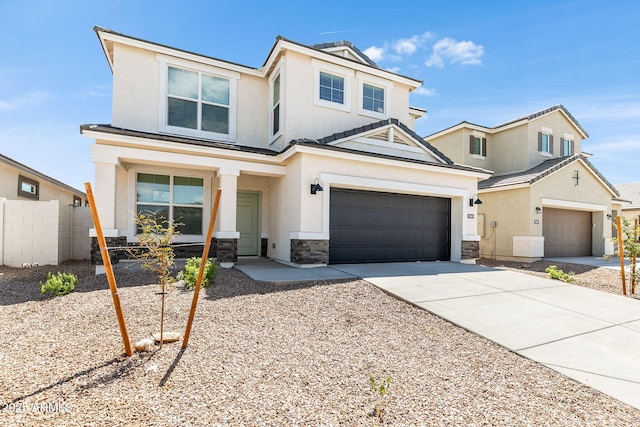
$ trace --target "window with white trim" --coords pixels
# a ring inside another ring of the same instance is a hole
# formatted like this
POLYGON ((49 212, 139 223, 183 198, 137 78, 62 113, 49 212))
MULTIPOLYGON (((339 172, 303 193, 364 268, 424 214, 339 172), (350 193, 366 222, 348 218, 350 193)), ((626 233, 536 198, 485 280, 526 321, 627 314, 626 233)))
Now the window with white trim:
POLYGON ((318 106, 324 107, 347 112, 351 112, 351 86, 355 71, 316 60, 312 60, 312 64, 314 68, 314 104, 318 106))
POLYGON ((363 83, 362 88, 362 109, 382 114, 386 113, 385 112, 385 90, 384 88, 365 83, 363 83))
POLYGON ((232 106, 232 82, 229 78, 173 66, 167 66, 166 83, 166 116, 165 121, 167 130, 198 136, 221 136, 228 140, 232 136, 234 128, 232 106))
POLYGON ((319 92, 319 99, 340 104, 344 104, 345 96, 345 86, 344 77, 343 77, 320 71, 319 92))
POLYGON ((561 156, 564 157, 572 156, 574 153, 574 141, 570 139, 561 138, 561 156))
POLYGON ((538 151, 543 154, 553 154, 553 135, 549 133, 540 131, 538 134, 538 151))
POLYGON ((176 224, 176 228, 182 235, 202 235, 204 192, 204 182, 202 178, 144 173, 137 173, 136 184, 136 210, 137 214, 155 215, 158 219, 162 218, 166 221, 170 221, 176 224))
POLYGON ((280 131, 280 127, 281 123, 280 121, 281 113, 280 102, 281 94, 280 75, 279 73, 272 83, 272 112, 271 110, 272 115, 271 119, 272 129, 272 136, 277 135, 280 131))
POLYGON ((470 135, 469 151, 473 156, 486 157, 487 149, 487 142, 486 138, 474 135, 470 135))

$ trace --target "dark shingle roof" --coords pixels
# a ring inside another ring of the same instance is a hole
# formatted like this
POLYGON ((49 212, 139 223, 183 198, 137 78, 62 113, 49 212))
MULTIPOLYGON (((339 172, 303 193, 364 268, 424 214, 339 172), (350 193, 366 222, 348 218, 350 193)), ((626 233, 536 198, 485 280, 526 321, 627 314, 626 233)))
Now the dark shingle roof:
POLYGON ((558 170, 576 161, 581 160, 586 164, 588 168, 604 182, 613 194, 620 196, 615 187, 588 161, 586 157, 580 154, 577 154, 572 156, 549 159, 525 171, 497 176, 495 175, 478 183, 478 189, 484 189, 502 187, 523 184, 531 185, 558 170))
POLYGON ((524 120, 530 121, 536 118, 557 110, 562 110, 580 130, 584 135, 588 137, 588 133, 586 131, 569 111, 563 106, 563 105, 559 104, 536 112, 510 121, 494 127, 491 129, 496 129, 502 127, 524 120))
POLYGON ((87 124, 79 126, 81 131, 95 131, 118 135, 128 136, 165 141, 174 142, 225 149, 236 151, 245 152, 268 155, 278 155, 277 151, 254 147, 244 146, 236 144, 210 140, 169 135, 145 132, 121 128, 114 127, 108 124, 87 124))
POLYGON ((389 125, 395 125, 413 138, 415 142, 421 145, 431 152, 437 157, 447 164, 454 165, 453 161, 429 143, 423 139, 417 134, 397 119, 393 118, 383 120, 365 125, 360 127, 337 133, 315 140, 305 139, 304 142, 310 142, 312 141, 320 145, 326 145, 337 140, 350 137, 379 128, 389 125))

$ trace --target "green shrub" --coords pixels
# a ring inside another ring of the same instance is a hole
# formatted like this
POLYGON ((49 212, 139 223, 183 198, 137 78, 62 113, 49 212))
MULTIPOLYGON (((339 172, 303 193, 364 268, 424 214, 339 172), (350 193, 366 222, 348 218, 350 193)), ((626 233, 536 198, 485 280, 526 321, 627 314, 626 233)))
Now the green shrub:
POLYGON ((574 281, 573 277, 574 273, 572 272, 566 273, 562 270, 558 270, 556 265, 552 265, 545 269, 551 279, 558 280, 569 283, 574 281))
POLYGON ((78 282, 78 278, 74 274, 68 273, 58 273, 54 276, 50 271, 47 275, 47 279, 44 283, 40 282, 41 290, 41 294, 49 293, 53 296, 62 296, 68 294, 74 290, 78 282))
MULTIPOLYGON (((184 269, 178 273, 177 279, 185 281, 185 289, 194 289, 196 285, 198 275, 202 257, 192 257, 187 260, 184 269)), ((207 287, 211 285, 217 273, 219 267, 214 264, 213 260, 209 258, 206 263, 201 287, 207 287)))

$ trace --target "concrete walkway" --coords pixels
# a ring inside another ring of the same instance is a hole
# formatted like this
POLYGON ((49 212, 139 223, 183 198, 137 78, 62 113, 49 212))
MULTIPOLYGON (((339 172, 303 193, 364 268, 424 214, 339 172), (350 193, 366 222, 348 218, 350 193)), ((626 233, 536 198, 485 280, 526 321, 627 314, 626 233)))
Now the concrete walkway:
POLYGON ((396 297, 429 311, 457 325, 474 332, 517 353, 547 366, 575 380, 599 390, 640 410, 640 371, 637 367, 640 356, 640 301, 513 271, 507 271, 472 265, 444 262, 337 265, 312 269, 297 269, 268 261, 259 263, 239 263, 236 267, 254 279, 281 283, 310 280, 362 278, 396 297))

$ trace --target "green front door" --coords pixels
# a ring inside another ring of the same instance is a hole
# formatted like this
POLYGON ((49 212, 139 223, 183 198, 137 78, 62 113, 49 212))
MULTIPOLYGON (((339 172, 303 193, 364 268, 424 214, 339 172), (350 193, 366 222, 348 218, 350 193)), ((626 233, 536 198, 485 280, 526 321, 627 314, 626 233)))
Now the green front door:
POLYGON ((259 193, 249 192, 238 192, 237 197, 237 210, 236 225, 240 235, 238 242, 238 256, 258 256, 260 245, 259 215, 260 207, 260 197, 259 193))

